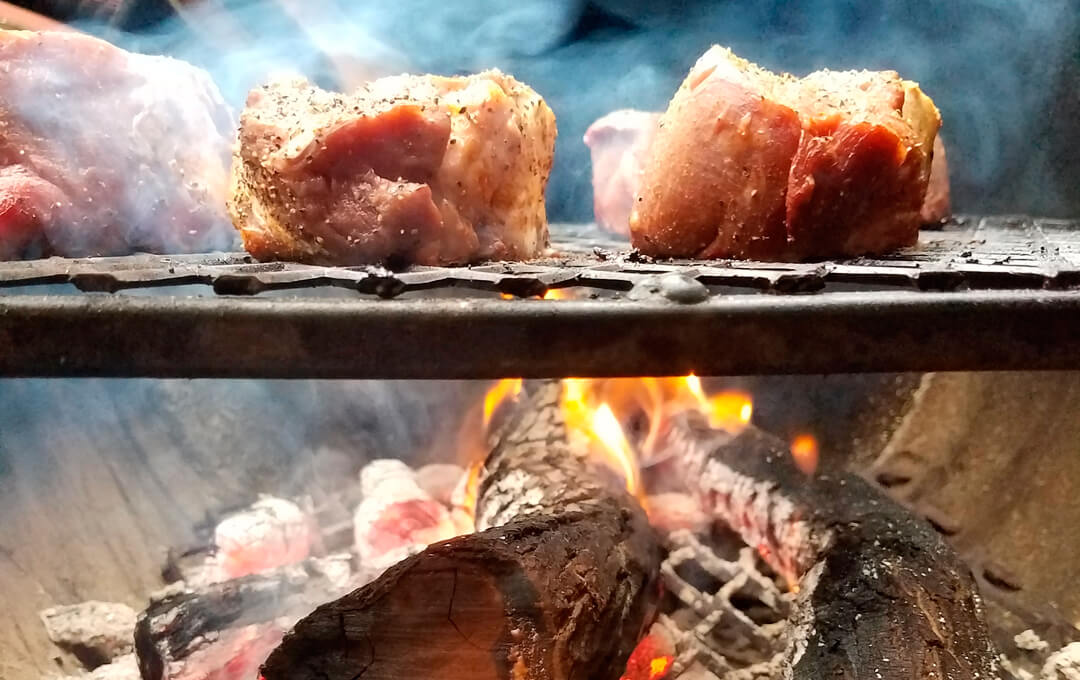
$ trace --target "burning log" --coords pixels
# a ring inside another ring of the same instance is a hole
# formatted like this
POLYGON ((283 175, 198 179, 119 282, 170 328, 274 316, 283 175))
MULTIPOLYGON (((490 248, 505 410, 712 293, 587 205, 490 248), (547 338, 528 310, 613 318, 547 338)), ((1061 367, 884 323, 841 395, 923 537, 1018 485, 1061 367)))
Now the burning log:
POLYGON ((755 546, 771 566, 799 588, 790 622, 787 657, 794 679, 834 677, 874 680, 921 678, 995 678, 995 657, 973 575, 932 527, 851 474, 809 477, 798 468, 785 442, 752 427, 735 434, 710 429, 694 414, 672 420, 659 446, 680 459, 684 480, 699 494, 708 513, 737 531, 748 545, 755 546))
POLYGON ((396 680, 408 677, 463 680, 552 680, 557 679, 612 680, 618 676, 650 620, 658 599, 659 546, 642 509, 630 494, 607 485, 605 475, 592 469, 585 457, 569 444, 558 404, 558 384, 539 385, 514 411, 481 473, 476 509, 478 532, 436 544, 392 567, 372 583, 318 609, 297 624, 261 669, 266 680, 396 680))
POLYGON ((182 587, 172 588, 152 599, 148 607, 139 617, 135 626, 135 648, 142 680, 223 680, 227 678, 250 678, 260 662, 278 642, 287 627, 311 607, 344 591, 346 585, 332 567, 332 557, 208 585, 194 591, 182 587))

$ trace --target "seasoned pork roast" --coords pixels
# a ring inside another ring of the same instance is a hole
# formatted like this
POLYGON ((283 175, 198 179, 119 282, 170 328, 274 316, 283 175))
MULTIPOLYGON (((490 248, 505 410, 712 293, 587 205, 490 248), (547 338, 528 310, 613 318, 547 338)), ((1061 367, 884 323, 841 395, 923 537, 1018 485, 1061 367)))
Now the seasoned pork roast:
POLYGON ((178 60, 130 53, 97 39, 77 33, 0 31, 0 259, 49 255, 78 256, 119 255, 137 251, 169 253, 217 250, 232 248, 236 239, 224 209, 233 121, 217 89, 206 72, 178 60))
POLYGON ((771 73, 739 58, 725 48, 713 47, 698 61, 674 97, 659 126, 643 168, 630 223, 632 243, 644 253, 655 256, 714 257, 795 260, 884 252, 916 242, 930 171, 933 145, 940 123, 939 112, 914 82, 902 80, 895 72, 816 72, 802 79, 771 73))
POLYGON ((340 265, 394 262, 432 265, 465 263, 487 259, 526 259, 540 255, 548 240, 544 193, 552 162, 556 130, 553 113, 536 92, 507 75, 492 71, 461 78, 404 75, 380 79, 349 95, 324 91, 303 80, 279 81, 252 91, 243 114, 233 166, 229 209, 247 250, 258 258, 340 265))

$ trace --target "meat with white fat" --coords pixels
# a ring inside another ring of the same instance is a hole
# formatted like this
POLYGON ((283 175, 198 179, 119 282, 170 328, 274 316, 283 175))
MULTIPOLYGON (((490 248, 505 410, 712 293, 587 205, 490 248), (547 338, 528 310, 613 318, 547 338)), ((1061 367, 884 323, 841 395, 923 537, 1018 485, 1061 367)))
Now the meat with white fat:
POLYGON ((375 80, 351 95, 324 91, 302 80, 282 80, 252 91, 243 114, 233 167, 230 211, 247 250, 258 258, 341 265, 379 263, 460 264, 489 259, 521 260, 537 256, 546 246, 548 237, 544 193, 554 154, 555 117, 539 95, 529 87, 495 70, 476 75, 456 78, 404 75, 375 80))

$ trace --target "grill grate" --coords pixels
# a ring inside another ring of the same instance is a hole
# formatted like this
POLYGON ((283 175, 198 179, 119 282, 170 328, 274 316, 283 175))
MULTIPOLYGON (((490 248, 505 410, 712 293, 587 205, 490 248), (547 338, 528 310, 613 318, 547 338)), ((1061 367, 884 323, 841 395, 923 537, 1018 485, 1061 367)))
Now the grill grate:
POLYGON ((919 246, 886 257, 815 263, 650 261, 587 228, 562 227, 557 255, 526 263, 499 263, 468 267, 415 267, 396 272, 376 267, 325 267, 286 263, 257 263, 242 253, 0 262, 0 375, 82 375, 214 377, 486 378, 688 374, 810 373, 868 371, 1080 368, 1080 352, 1073 344, 1080 335, 1080 222, 1012 217, 968 218, 923 233, 919 246), (567 300, 502 300, 500 296, 529 298, 565 288, 567 300))
POLYGON ((216 294, 253 294, 278 290, 296 291, 331 286, 389 298, 411 292, 461 288, 523 296, 541 295, 550 288, 581 287, 603 291, 628 291, 645 276, 676 272, 708 285, 778 293, 816 292, 834 283, 921 290, 954 290, 959 288, 1062 289, 1080 285, 1080 223, 1061 220, 997 217, 957 219, 940 231, 924 231, 919 245, 886 257, 803 264, 734 261, 653 261, 627 253, 627 246, 589 229, 562 227, 557 256, 526 263, 499 263, 468 267, 414 267, 397 273, 380 267, 328 267, 279 262, 257 263, 245 254, 156 255, 74 259, 54 258, 33 261, 0 263, 0 286, 9 287, 68 282, 85 292, 115 292, 127 289, 185 285, 210 286, 216 294))

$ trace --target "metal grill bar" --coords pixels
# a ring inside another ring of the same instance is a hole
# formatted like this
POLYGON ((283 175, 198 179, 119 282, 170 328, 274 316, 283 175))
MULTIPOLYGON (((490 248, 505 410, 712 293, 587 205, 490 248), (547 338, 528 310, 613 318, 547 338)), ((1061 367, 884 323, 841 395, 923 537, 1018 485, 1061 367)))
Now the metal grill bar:
POLYGON ((919 247, 885 258, 810 264, 734 262, 649 262, 625 253, 591 252, 593 240, 572 240, 559 257, 536 262, 457 268, 415 268, 399 273, 377 268, 332 268, 280 263, 253 263, 245 255, 148 256, 0 263, 0 283, 10 294, 0 296, 0 375, 209 377, 464 378, 702 374, 804 373, 1005 369, 1080 369, 1080 233, 1071 222, 1006 218, 962 220, 939 232, 926 232, 919 247), (694 303, 680 304, 656 295, 624 294, 650 276, 672 271, 707 287, 694 303), (31 285, 71 283, 83 291, 109 291, 195 284, 209 295, 33 295, 31 285), (504 300, 494 293, 528 296, 572 286, 576 300, 504 300), (327 286, 340 289, 337 297, 318 296, 327 286))
POLYGON ((219 294, 243 294, 333 286, 386 297, 436 288, 468 288, 524 296, 542 294, 546 289, 579 286, 613 291, 628 290, 644 276, 676 271, 708 285, 783 293, 818 291, 833 283, 924 290, 952 290, 960 288, 1064 289, 1080 285, 1080 223, 1061 220, 999 217, 991 218, 961 218, 940 231, 924 231, 919 245, 886 257, 803 264, 736 261, 653 261, 627 254, 628 247, 600 234, 563 233, 558 256, 526 263, 499 263, 468 267, 415 267, 400 273, 377 267, 326 267, 277 262, 257 263, 245 254, 184 255, 67 259, 59 258, 22 262, 0 262, 0 288, 68 282, 86 292, 114 292, 127 289, 182 285, 206 285, 219 294))

